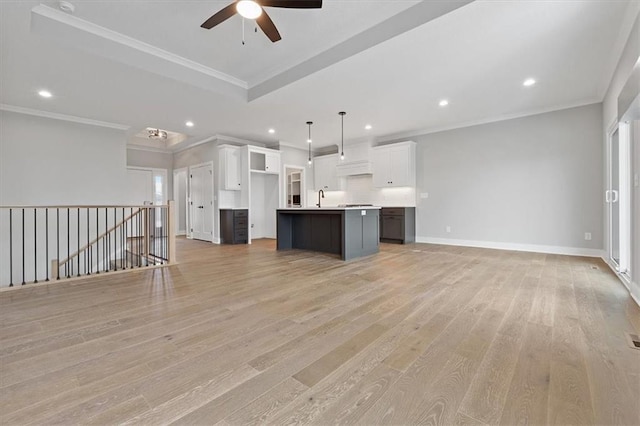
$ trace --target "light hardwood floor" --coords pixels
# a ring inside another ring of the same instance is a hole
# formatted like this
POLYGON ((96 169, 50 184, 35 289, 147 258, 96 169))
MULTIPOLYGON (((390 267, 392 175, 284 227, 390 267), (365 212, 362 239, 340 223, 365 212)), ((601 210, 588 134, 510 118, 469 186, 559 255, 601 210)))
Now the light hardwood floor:
POLYGON ((268 423, 355 424, 640 424, 640 351, 628 348, 624 332, 640 332, 640 312, 624 288, 601 260, 584 258, 419 244, 382 246, 380 254, 349 262, 311 252, 276 252, 274 241, 257 241, 253 245, 220 246, 181 239, 178 249, 180 264, 168 268, 109 275, 94 279, 25 288, 0 293, 0 424, 210 424, 231 425, 268 423))

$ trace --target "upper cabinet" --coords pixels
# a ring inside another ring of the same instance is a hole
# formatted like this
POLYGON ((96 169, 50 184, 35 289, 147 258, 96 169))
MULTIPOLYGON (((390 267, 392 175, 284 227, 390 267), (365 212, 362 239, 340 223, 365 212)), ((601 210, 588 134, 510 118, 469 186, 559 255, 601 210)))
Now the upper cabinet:
POLYGON ((314 178, 314 186, 316 191, 322 190, 327 191, 335 191, 344 190, 343 183, 344 185, 344 179, 339 178, 337 175, 337 166, 340 160, 338 154, 334 154, 330 155, 326 155, 313 158, 314 178))
POLYGON ((226 190, 241 190, 241 169, 242 171, 241 162, 241 152, 239 147, 227 145, 221 145, 219 148, 219 155, 221 179, 221 189, 226 190))
POLYGON ((373 183, 374 187, 380 188, 389 187, 415 187, 416 183, 416 142, 408 141, 406 142, 396 143, 372 148, 372 161, 373 183))
POLYGON ((250 148, 249 153, 250 171, 279 174, 280 170, 280 152, 278 151, 267 149, 260 149, 250 148))

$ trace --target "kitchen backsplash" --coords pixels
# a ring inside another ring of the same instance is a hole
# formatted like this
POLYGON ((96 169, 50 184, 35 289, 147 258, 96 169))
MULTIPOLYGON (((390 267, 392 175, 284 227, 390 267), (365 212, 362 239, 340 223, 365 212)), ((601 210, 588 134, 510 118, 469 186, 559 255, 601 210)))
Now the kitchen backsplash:
MULTIPOLYGON (((341 204, 370 204, 378 206, 389 207, 393 206, 412 207, 416 206, 416 193, 415 188, 404 187, 398 188, 373 188, 372 175, 362 175, 358 176, 349 176, 346 181, 346 191, 326 191, 324 200, 322 198, 322 206, 337 206, 341 204)), ((317 203, 318 193, 314 191, 310 191, 308 195, 308 205, 312 206, 317 203)))

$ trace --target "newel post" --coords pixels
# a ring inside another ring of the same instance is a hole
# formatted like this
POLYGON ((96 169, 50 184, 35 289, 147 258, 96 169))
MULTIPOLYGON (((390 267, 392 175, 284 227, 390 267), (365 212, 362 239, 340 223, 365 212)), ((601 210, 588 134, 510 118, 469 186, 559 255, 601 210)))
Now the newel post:
POLYGON ((168 245, 169 263, 176 263, 176 232, 175 209, 175 200, 168 200, 168 245))

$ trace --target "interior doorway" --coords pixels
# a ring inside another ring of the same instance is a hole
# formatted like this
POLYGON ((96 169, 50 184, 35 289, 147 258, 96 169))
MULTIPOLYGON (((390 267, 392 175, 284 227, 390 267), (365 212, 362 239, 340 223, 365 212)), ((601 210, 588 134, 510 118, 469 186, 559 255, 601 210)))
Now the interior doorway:
POLYGON ((305 169, 301 167, 285 165, 285 174, 286 178, 284 182, 285 187, 283 193, 285 197, 284 205, 288 208, 293 208, 305 206, 305 169))
POLYGON ((132 167, 127 167, 127 181, 126 204, 133 205, 141 205, 151 203, 155 205, 164 205, 167 201, 167 169, 159 169, 132 167))
POLYGON ((214 227, 213 202, 213 190, 214 186, 213 177, 213 164, 211 162, 194 166, 189 168, 189 204, 190 230, 190 238, 213 242, 214 227))
POLYGON ((186 235, 189 224, 188 223, 188 217, 187 213, 188 209, 188 168, 174 169, 173 176, 173 198, 175 202, 176 224, 176 235, 186 235))

